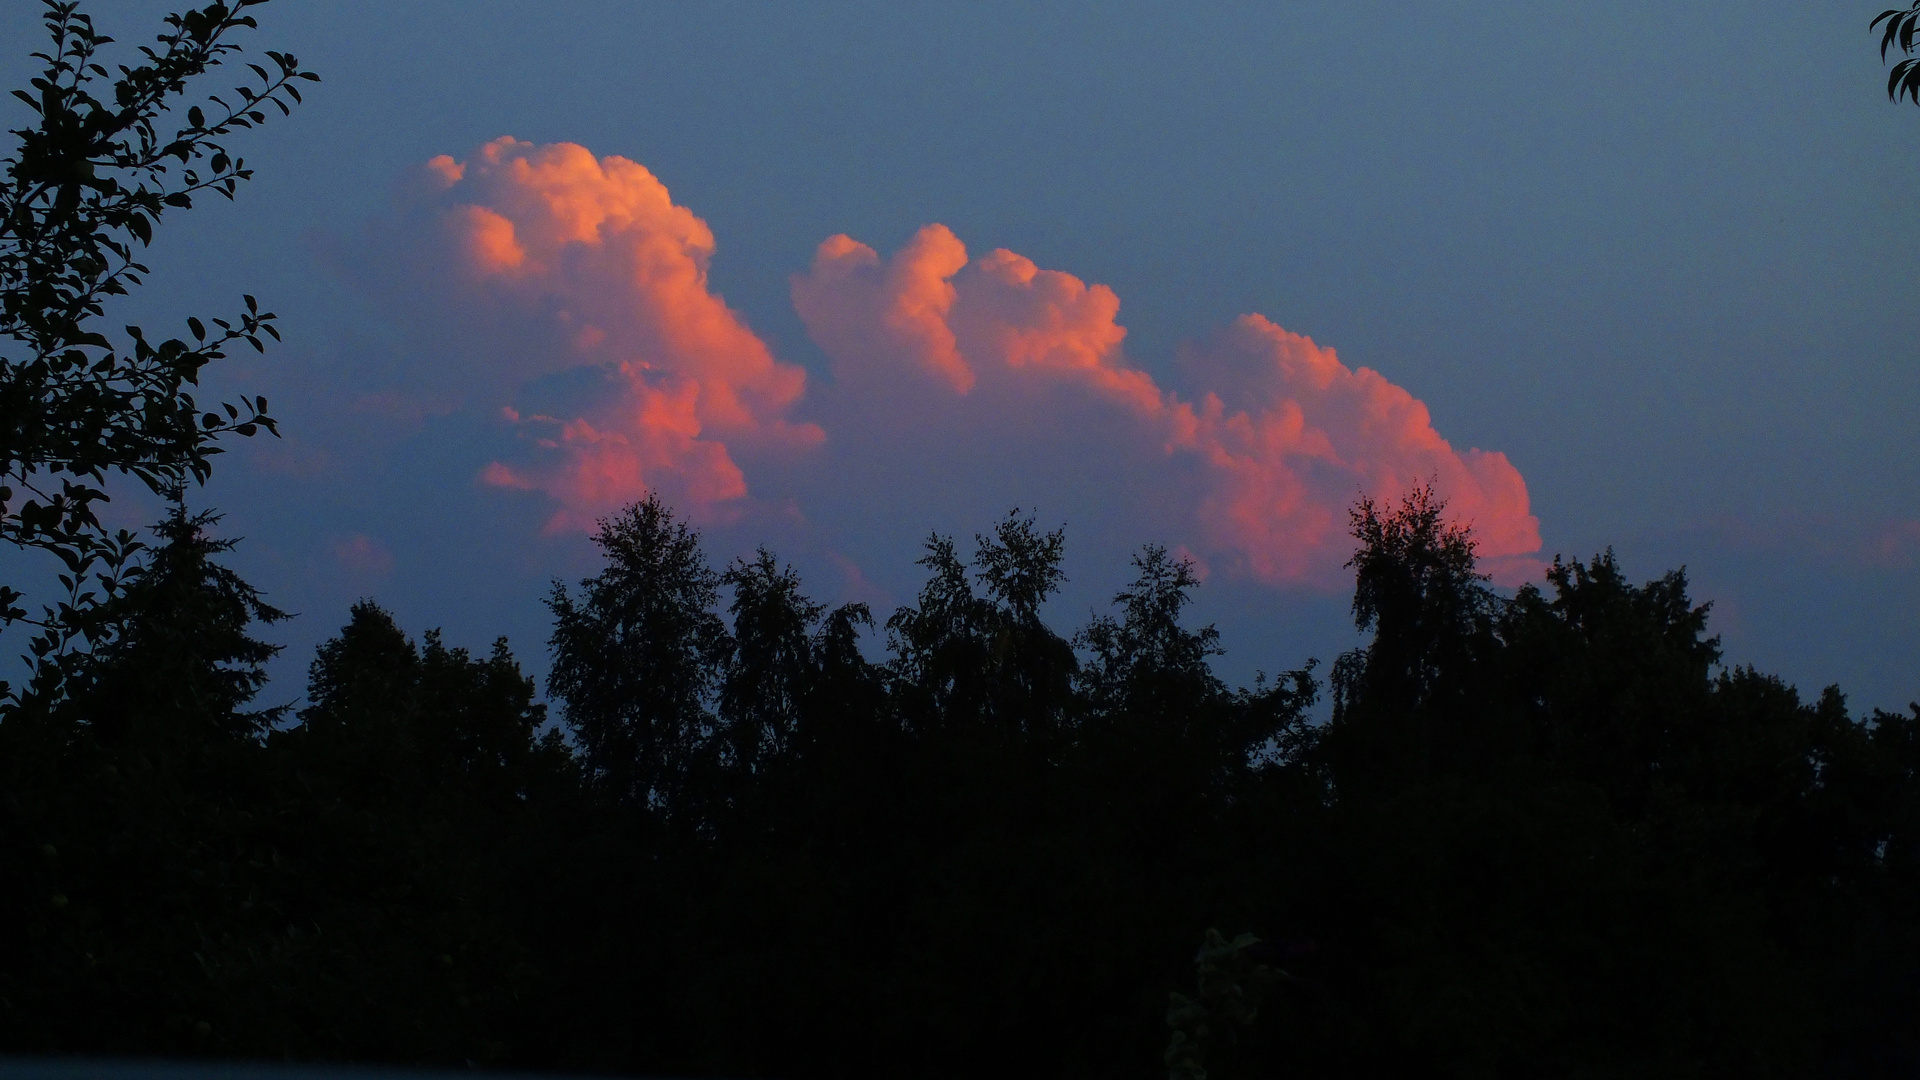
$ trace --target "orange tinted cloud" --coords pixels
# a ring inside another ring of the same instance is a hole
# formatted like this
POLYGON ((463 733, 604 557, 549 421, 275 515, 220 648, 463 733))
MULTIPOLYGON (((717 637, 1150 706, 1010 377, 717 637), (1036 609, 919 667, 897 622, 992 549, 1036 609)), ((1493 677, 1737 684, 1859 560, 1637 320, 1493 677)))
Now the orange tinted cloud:
POLYGON ((669 487, 681 505, 700 509, 747 495, 746 479, 722 442, 697 438, 702 428, 695 414, 695 395, 690 384, 680 383, 681 393, 664 393, 642 383, 634 388, 634 401, 616 415, 627 422, 623 428, 603 430, 584 418, 567 421, 536 415, 521 422, 543 432, 535 442, 543 449, 558 452, 560 461, 535 469, 517 469, 495 461, 481 472, 482 483, 508 489, 545 491, 559 499, 562 508, 549 520, 548 531, 571 529, 590 531, 597 519, 653 490, 669 487))
POLYGON ((526 461, 494 464, 481 474, 487 484, 546 491, 562 506, 555 526, 583 525, 652 489, 695 511, 748 493, 738 456, 778 452, 820 443, 820 429, 787 419, 805 389, 805 370, 776 360, 764 343, 709 286, 708 267, 715 248, 713 232, 641 164, 567 143, 538 146, 505 137, 483 145, 463 163, 444 156, 430 160, 413 186, 410 220, 429 229, 427 268, 460 325, 448 331, 476 335, 474 361, 474 379, 485 380, 487 365, 503 369, 509 387, 556 375, 572 375, 573 396, 562 416, 520 419, 530 452, 526 461))
POLYGON ((843 235, 822 243, 810 272, 794 280, 795 304, 811 334, 833 360, 835 435, 857 449, 862 429, 885 429, 893 455, 938 473, 942 457, 973 461, 995 451, 1031 470, 1054 472, 1079 495, 1096 492, 1121 514, 1139 507, 1215 568, 1234 567, 1265 581, 1332 581, 1350 551, 1346 511, 1361 493, 1393 499, 1418 483, 1433 482, 1456 520, 1470 522, 1496 569, 1526 569, 1541 544, 1523 478, 1502 453, 1455 449, 1434 429, 1426 405, 1370 368, 1348 369, 1333 352, 1253 314, 1182 352, 1183 398, 1126 361, 1115 293, 1001 249, 972 261, 949 230, 933 224, 890 260, 843 235))
POLYGON ((811 274, 793 280, 794 305, 816 339, 835 361, 837 375, 842 379, 898 381, 916 374, 941 381, 957 392, 968 393, 976 383, 972 367, 961 357, 948 319, 957 294, 949 279, 968 263, 964 245, 943 225, 923 227, 895 257, 883 265, 874 249, 840 234, 819 244, 811 274))
POLYGON ((1522 476, 1503 454, 1473 449, 1458 451, 1434 429, 1427 406, 1371 368, 1348 369, 1333 352, 1256 314, 1243 316, 1229 327, 1182 351, 1182 366, 1198 402, 1176 406, 1184 414, 1175 425, 1174 446, 1203 457, 1212 475, 1197 513, 1215 549, 1239 553, 1257 576, 1268 579, 1305 579, 1344 559, 1349 547, 1346 511, 1358 494, 1390 499, 1429 481, 1448 502, 1449 516, 1472 526, 1483 555, 1498 561, 1539 551, 1541 540, 1522 476))
POLYGON ((1148 412, 1159 408, 1159 392, 1148 375, 1120 364, 1120 346, 1126 331, 1116 321, 1119 299, 1106 285, 1088 286, 1070 274, 1041 270, 1028 259, 1001 248, 970 262, 963 245, 945 225, 923 226, 900 252, 883 264, 875 250, 841 234, 820 244, 810 273, 793 279, 794 304, 813 337, 833 359, 837 378, 900 383, 900 371, 918 371, 962 396, 971 393, 982 376, 1002 384, 1017 378, 1073 383, 1148 412))
POLYGON ((1527 569, 1541 544, 1523 478, 1502 453, 1455 448, 1437 432, 1425 405, 1376 371, 1346 366, 1333 351, 1252 314, 1181 350, 1169 384, 1131 361, 1115 292, 1001 248, 974 258, 947 227, 929 224, 889 258, 844 234, 823 241, 809 270, 792 279, 794 307, 831 362, 832 379, 811 388, 801 367, 782 362, 709 285, 713 232, 639 163, 565 143, 545 146, 499 138, 460 161, 438 156, 415 173, 386 247, 392 282, 374 295, 422 332, 421 375, 444 400, 419 414, 436 416, 471 403, 499 410, 525 452, 481 468, 478 482, 496 489, 545 493, 557 503, 549 528, 575 530, 652 490, 695 515, 724 516, 751 495, 830 520, 891 523, 951 509, 960 498, 1036 506, 1077 523, 1177 546, 1214 574, 1334 584, 1350 550, 1345 513, 1359 494, 1392 498, 1431 481, 1501 570, 1527 569))

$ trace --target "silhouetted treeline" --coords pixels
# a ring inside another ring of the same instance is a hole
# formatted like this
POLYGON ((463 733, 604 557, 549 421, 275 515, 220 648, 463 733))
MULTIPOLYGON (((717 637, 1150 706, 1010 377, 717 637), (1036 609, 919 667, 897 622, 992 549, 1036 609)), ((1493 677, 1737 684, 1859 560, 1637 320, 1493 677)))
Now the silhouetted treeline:
POLYGON ((220 564, 207 519, 175 514, 147 563, 105 610, 111 645, 52 666, 0 719, 0 1040, 5 1051, 257 1056, 736 1076, 1153 1076, 1288 1077, 1912 1076, 1920 1066, 1920 712, 1853 717, 1834 688, 1812 700, 1752 669, 1726 669, 1682 573, 1632 585, 1610 555, 1555 564, 1544 587, 1500 595, 1476 571, 1471 539, 1422 492, 1397 505, 1357 507, 1354 614, 1370 643, 1332 663, 1325 688, 1311 666, 1238 690, 1212 674, 1219 635, 1182 621, 1195 581, 1187 565, 1148 547, 1112 612, 1067 637, 1039 615, 1060 580, 1062 537, 1012 515, 966 552, 946 537, 929 541, 920 596, 879 623, 864 606, 821 607, 772 553, 715 570, 689 528, 651 499, 603 525, 604 571, 552 594, 552 719, 503 642, 484 658, 406 633, 370 601, 318 653, 297 715, 261 708, 263 630, 282 615, 220 564), (1308 721, 1324 689, 1332 719, 1308 721))

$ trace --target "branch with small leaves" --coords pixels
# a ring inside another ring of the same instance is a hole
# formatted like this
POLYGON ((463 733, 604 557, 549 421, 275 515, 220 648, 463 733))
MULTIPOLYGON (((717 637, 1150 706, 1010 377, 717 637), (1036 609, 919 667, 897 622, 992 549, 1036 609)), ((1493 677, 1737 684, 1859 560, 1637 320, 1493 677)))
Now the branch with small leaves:
POLYGON ((1920 59, 1913 56, 1916 45, 1916 36, 1920 36, 1920 0, 1916 1, 1910 8, 1885 10, 1870 23, 1870 29, 1883 29, 1880 51, 1884 63, 1891 48, 1897 46, 1907 58, 1896 63, 1890 72, 1887 89, 1890 100, 1897 102, 1904 96, 1920 106, 1920 59))
POLYGON ((203 369, 240 341, 263 353, 266 339, 279 340, 274 314, 247 295, 244 311, 229 319, 189 317, 185 335, 153 343, 139 327, 127 326, 123 345, 92 328, 109 297, 126 295, 150 273, 135 252, 152 244, 154 228, 167 211, 192 208, 195 196, 208 190, 229 199, 252 172, 224 141, 301 102, 299 84, 318 80, 290 54, 266 51, 267 65, 247 63, 254 80, 186 108, 183 125, 177 112, 190 84, 220 66, 241 48, 231 37, 258 24, 250 12, 266 0, 234 0, 169 15, 154 44, 138 48, 138 62, 108 71, 102 51, 115 40, 99 31, 75 0, 44 0, 49 49, 32 54, 44 67, 27 89, 13 92, 39 118, 34 126, 13 130, 14 150, 0 164, 0 346, 10 353, 0 357, 0 540, 52 554, 64 564, 67 598, 29 620, 18 590, 0 586, 0 625, 22 621, 42 628, 32 650, 55 654, 86 634, 83 612, 113 594, 139 543, 105 531, 95 513, 110 474, 132 477, 156 494, 176 498, 188 483, 205 483, 221 436, 279 432, 263 396, 203 409, 193 394, 203 369))

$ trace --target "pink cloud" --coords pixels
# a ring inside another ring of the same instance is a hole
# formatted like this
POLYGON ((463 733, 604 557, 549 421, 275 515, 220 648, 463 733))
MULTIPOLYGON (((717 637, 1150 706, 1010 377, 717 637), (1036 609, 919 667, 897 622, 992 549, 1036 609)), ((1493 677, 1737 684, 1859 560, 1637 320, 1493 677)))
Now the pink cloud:
POLYGON ((970 395, 983 376, 1003 386, 1023 378, 1077 384, 1146 412, 1159 409, 1159 393, 1146 373, 1127 369, 1117 361, 1125 330, 1116 321, 1119 299, 1106 285, 1088 286, 1070 274, 1039 269, 1028 259, 1003 249, 969 262, 964 245, 943 225, 924 226, 894 258, 883 263, 872 248, 839 234, 820 244, 811 272, 793 279, 794 304, 813 337, 833 359, 837 378, 902 384, 901 372, 919 372, 958 395, 970 395))
POLYGON ((502 137, 459 159, 437 156, 409 178, 397 219, 375 239, 374 295, 417 333, 424 354, 410 368, 425 387, 396 396, 424 415, 482 406, 518 437, 519 452, 476 464, 478 483, 503 492, 538 493, 554 501, 548 530, 576 531, 651 490, 705 521, 733 520, 749 504, 804 529, 810 507, 827 519, 926 529, 926 515, 965 499, 1037 506, 1078 523, 1176 546, 1207 573, 1273 582, 1337 583, 1350 549, 1346 512, 1360 494, 1395 499, 1417 483, 1433 483, 1457 520, 1471 523, 1492 566, 1508 580, 1536 569, 1540 537, 1522 474, 1500 452, 1456 448, 1438 433, 1426 405, 1376 371, 1349 367, 1332 350, 1252 314, 1181 349, 1167 383, 1129 358, 1116 292, 1000 248, 974 258, 946 226, 926 225, 890 258, 843 234, 820 243, 810 270, 792 278, 792 303, 828 359, 832 378, 810 387, 805 370, 782 360, 709 285, 713 232, 641 164, 567 143, 539 146, 502 137))
POLYGON ((1103 495, 1118 513, 1138 510, 1180 534, 1168 537, 1217 570, 1223 565, 1265 581, 1331 581, 1350 551, 1345 512, 1360 494, 1392 499, 1419 483, 1434 483, 1456 520, 1470 522, 1495 570, 1510 578, 1532 569, 1541 542, 1522 476, 1500 452, 1454 449, 1433 427, 1427 406, 1371 369, 1348 369, 1332 351, 1252 314, 1181 352, 1185 398, 1127 362, 1116 294, 1001 249, 968 262, 961 242, 942 226, 931 224, 891 260, 842 235, 821 244, 811 271, 794 279, 795 308, 833 363, 835 385, 829 395, 836 437, 858 447, 862 432, 879 431, 895 456, 937 474, 990 448, 1103 495))
POLYGON ((406 220, 428 235, 416 239, 415 270, 458 326, 446 328, 472 343, 476 386, 496 375, 500 394, 555 373, 591 372, 596 386, 558 418, 506 416, 527 436, 527 461, 494 463, 481 474, 485 484, 544 491, 560 504, 553 528, 580 527, 653 489, 694 512, 746 496, 748 489, 737 457, 806 448, 822 441, 821 429, 786 416, 805 391, 805 370, 776 360, 764 343, 709 285, 707 268, 716 247, 711 230, 642 165, 618 156, 598 157, 575 143, 540 146, 503 137, 484 145, 463 162, 444 156, 429 161, 410 190, 406 220))
POLYGON ((1334 353, 1255 314, 1182 351, 1182 364, 1198 405, 1178 404, 1173 447, 1197 454, 1208 463, 1209 480, 1197 514, 1213 550, 1243 556, 1256 576, 1269 580, 1305 578, 1343 560, 1349 548, 1346 511, 1358 494, 1390 499, 1428 481, 1447 499, 1450 516, 1472 526, 1483 556, 1499 561, 1538 552, 1541 541, 1522 476, 1503 454, 1475 449, 1458 451, 1435 430, 1425 403, 1369 368, 1348 369, 1334 353))
POLYGON ((895 257, 883 266, 875 250, 844 235, 831 236, 818 247, 812 274, 793 280, 794 304, 816 339, 835 360, 838 372, 845 378, 886 379, 898 376, 897 364, 939 380, 961 394, 971 390, 976 380, 972 368, 960 355, 948 318, 957 294, 948 280, 967 263, 966 251, 957 238, 941 225, 921 229, 895 257), (853 368, 863 361, 873 361, 864 371, 853 368))

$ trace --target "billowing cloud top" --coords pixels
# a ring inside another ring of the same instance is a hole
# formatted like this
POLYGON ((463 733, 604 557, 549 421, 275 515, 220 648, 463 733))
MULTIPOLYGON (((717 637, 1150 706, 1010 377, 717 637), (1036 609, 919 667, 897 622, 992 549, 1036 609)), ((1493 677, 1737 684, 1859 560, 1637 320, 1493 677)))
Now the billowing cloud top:
POLYGON ((1127 360, 1116 293, 1002 249, 973 259, 950 229, 929 224, 889 259, 846 235, 829 237, 791 287, 797 312, 831 362, 832 382, 809 390, 804 369, 781 361, 708 286, 713 233, 640 164, 566 143, 541 147, 500 138, 460 162, 443 156, 428 163, 413 188, 408 261, 427 272, 416 298, 441 312, 442 335, 464 334, 465 372, 481 383, 498 371, 525 412, 504 412, 533 437, 528 460, 488 465, 483 477, 496 486, 542 491, 556 502, 555 528, 579 527, 651 488, 698 515, 754 497, 890 509, 927 491, 1019 481, 1026 492, 1151 529, 1139 537, 1182 547, 1217 569, 1268 581, 1333 582, 1349 552, 1345 512, 1360 494, 1393 499, 1418 483, 1432 483, 1498 567, 1524 567, 1541 542, 1521 474, 1500 452, 1455 449, 1435 430, 1426 407, 1399 385, 1255 314, 1183 348, 1173 389, 1127 360), (800 475, 755 466, 794 453, 820 455, 822 467, 800 475), (565 408, 524 406, 528 394, 563 398, 565 408))
POLYGON ((504 137, 486 144, 463 163, 443 155, 430 161, 416 190, 432 207, 433 241, 482 321, 492 309, 518 322, 500 341, 519 354, 493 358, 524 380, 587 367, 603 378, 582 394, 577 415, 507 414, 536 428, 538 447, 549 452, 526 465, 493 464, 484 474, 492 484, 545 490, 562 506, 555 524, 579 526, 652 488, 695 508, 741 497, 748 491, 738 454, 819 443, 819 428, 787 421, 786 413, 805 391, 805 371, 777 361, 760 338, 708 286, 708 268, 716 243, 705 222, 672 200, 666 187, 643 166, 619 156, 597 158, 583 146, 561 143, 542 147, 504 137))
POLYGON ((1431 483, 1446 500, 1451 517, 1471 524, 1483 554, 1499 572, 1526 571, 1531 564, 1513 559, 1539 551, 1541 540, 1522 476, 1503 454, 1475 449, 1458 452, 1433 428, 1427 406, 1370 368, 1348 369, 1334 353, 1255 314, 1247 315, 1182 355, 1192 385, 1205 388, 1194 405, 1179 403, 1175 444, 1205 459, 1212 476, 1198 513, 1214 543, 1242 553, 1257 576, 1268 579, 1306 577, 1348 551, 1345 510, 1359 493, 1393 500, 1421 483, 1431 483))
POLYGON ((1001 249, 970 262, 960 241, 945 227, 931 224, 889 260, 845 235, 822 242, 810 272, 793 280, 794 301, 811 334, 832 358, 843 414, 914 419, 886 435, 896 440, 932 433, 909 457, 940 454, 945 447, 987 440, 1025 444, 1024 461, 1070 458, 1079 462, 1079 483, 1111 489, 1116 511, 1147 502, 1169 510, 1156 516, 1196 523, 1188 547, 1269 581, 1323 578, 1347 556, 1346 510, 1360 494, 1394 498, 1420 483, 1433 483, 1457 518, 1473 524, 1483 554, 1496 561, 1537 551, 1541 541, 1521 475, 1502 454, 1474 449, 1459 453, 1434 430, 1426 406, 1374 370, 1346 368, 1333 352, 1254 314, 1183 350, 1181 369, 1192 395, 1185 399, 1126 362, 1116 294, 1001 249))

